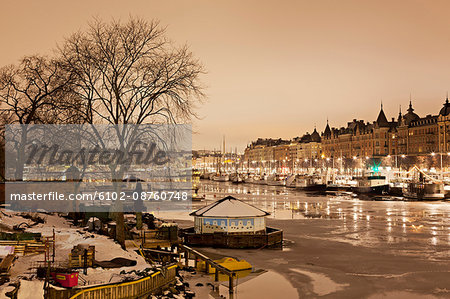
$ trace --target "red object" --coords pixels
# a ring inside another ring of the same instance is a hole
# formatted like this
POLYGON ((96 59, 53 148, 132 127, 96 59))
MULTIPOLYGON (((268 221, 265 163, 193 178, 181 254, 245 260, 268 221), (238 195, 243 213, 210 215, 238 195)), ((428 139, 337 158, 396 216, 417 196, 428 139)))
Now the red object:
POLYGON ((53 272, 51 274, 54 280, 58 283, 63 287, 73 287, 78 285, 78 272, 63 273, 53 272))

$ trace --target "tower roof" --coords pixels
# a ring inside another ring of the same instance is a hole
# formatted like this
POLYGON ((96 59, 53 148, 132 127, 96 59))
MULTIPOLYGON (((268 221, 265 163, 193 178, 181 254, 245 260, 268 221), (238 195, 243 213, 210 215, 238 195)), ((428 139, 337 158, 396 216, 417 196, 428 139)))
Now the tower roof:
POLYGON ((448 97, 448 96, 447 94, 446 101, 444 104, 444 107, 441 109, 439 114, 443 116, 446 116, 450 114, 450 105, 448 97))
POLYGON ((319 134, 316 129, 315 127, 314 130, 312 134, 311 135, 311 141, 314 142, 321 142, 321 138, 319 134))
POLYGON ((377 119, 376 122, 377 123, 379 127, 385 127, 389 126, 389 123, 387 119, 383 110, 383 106, 381 103, 381 108, 377 119))
POLYGON ((198 210, 191 213, 190 216, 215 217, 221 217, 225 218, 230 217, 257 217, 270 215, 270 213, 264 211, 231 196, 228 196, 224 198, 217 201, 198 210))
POLYGON ((402 125, 402 120, 403 118, 401 109, 401 105, 400 104, 399 109, 398 122, 397 122, 399 126, 402 125))
POLYGON ((414 110, 412 106, 412 102, 410 99, 410 102, 409 107, 407 111, 408 111, 404 116, 403 118, 406 125, 409 125, 411 122, 416 120, 420 118, 415 112, 414 114, 414 110))
POLYGON ((328 118, 327 120, 327 124, 326 127, 324 131, 324 136, 331 136, 331 130, 328 122, 328 118))

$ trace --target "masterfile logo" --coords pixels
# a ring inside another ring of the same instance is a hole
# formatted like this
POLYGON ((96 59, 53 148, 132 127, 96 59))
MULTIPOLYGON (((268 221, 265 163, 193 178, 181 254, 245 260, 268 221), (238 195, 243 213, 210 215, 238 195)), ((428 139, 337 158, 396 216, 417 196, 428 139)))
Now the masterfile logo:
POLYGON ((6 201, 12 210, 41 210, 61 212, 75 211, 104 210, 108 211, 112 208, 127 211, 140 211, 172 209, 189 209, 191 196, 191 167, 192 151, 191 138, 192 134, 190 125, 9 125, 5 130, 6 143, 5 148, 6 164, 5 168, 6 182, 6 201))

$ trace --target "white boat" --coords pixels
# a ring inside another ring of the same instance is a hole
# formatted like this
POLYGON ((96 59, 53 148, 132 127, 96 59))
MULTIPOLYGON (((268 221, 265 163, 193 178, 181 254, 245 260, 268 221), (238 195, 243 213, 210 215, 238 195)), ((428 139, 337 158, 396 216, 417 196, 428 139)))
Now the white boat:
POLYGON ((295 188, 296 181, 297 175, 293 174, 295 175, 291 175, 286 178, 286 187, 293 188, 295 188))
POLYGON ((267 185, 267 182, 264 176, 255 176, 253 182, 253 184, 266 185, 267 185))
POLYGON ((212 179, 213 181, 224 182, 229 181, 229 175, 225 173, 219 173, 217 174, 213 176, 212 175, 212 179))
POLYGON ((300 190, 307 191, 324 191, 326 188, 326 184, 324 184, 322 179, 320 176, 314 175, 304 175, 300 176, 297 176, 296 180, 295 181, 295 188, 300 190))
POLYGON ((273 174, 269 176, 266 181, 267 181, 267 185, 274 186, 285 186, 286 182, 285 180, 285 176, 280 175, 276 174, 273 174))
POLYGON ((243 178, 244 183, 254 183, 254 175, 252 174, 247 175, 244 179, 243 178))
POLYGON ((210 179, 211 176, 215 174, 216 173, 204 172, 200 175, 200 179, 210 179))
POLYGON ((236 184, 238 183, 242 183, 244 182, 242 177, 241 174, 237 173, 232 173, 231 175, 230 173, 229 179, 231 182, 236 184))

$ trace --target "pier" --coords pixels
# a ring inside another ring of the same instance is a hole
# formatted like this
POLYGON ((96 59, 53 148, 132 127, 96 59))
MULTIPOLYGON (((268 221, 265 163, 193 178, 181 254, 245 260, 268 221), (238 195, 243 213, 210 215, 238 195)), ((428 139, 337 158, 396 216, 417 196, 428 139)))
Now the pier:
POLYGON ((234 291, 235 286, 234 282, 237 276, 236 271, 232 271, 222 266, 215 262, 210 258, 196 250, 192 249, 192 248, 185 245, 180 245, 179 250, 180 248, 180 253, 183 253, 184 262, 184 266, 189 267, 189 260, 194 259, 196 269, 199 261, 205 262, 205 273, 209 273, 210 268, 215 268, 214 279, 215 283, 219 281, 219 275, 220 273, 228 276, 229 288, 229 293, 232 298, 234 291))

